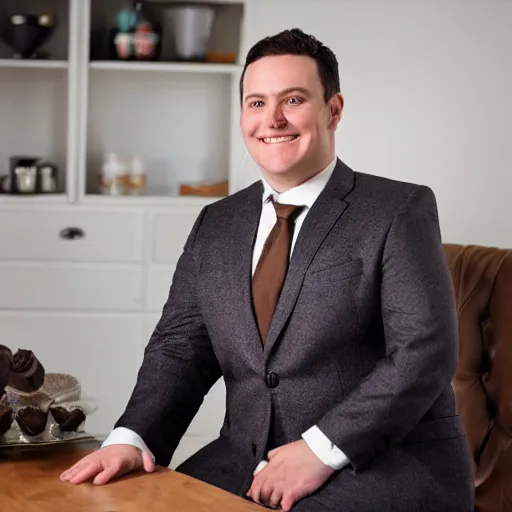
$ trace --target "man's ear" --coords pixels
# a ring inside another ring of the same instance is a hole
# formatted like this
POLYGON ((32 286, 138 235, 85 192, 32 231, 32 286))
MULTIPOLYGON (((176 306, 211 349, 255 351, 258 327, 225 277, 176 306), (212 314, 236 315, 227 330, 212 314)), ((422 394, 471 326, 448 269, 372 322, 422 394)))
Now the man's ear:
POLYGON ((341 93, 337 93, 331 98, 329 103, 330 113, 330 121, 329 125, 334 128, 337 126, 342 117, 342 113, 344 104, 344 100, 341 93))

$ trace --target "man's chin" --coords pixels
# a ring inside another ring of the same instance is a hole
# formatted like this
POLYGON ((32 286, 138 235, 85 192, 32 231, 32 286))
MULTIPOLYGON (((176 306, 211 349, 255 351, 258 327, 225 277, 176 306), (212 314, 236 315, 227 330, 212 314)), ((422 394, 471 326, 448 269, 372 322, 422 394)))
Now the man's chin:
POLYGON ((300 166, 300 161, 295 158, 293 160, 289 159, 266 158, 262 160, 259 166, 263 171, 269 174, 278 176, 281 175, 292 174, 296 173, 300 166))
POLYGON ((262 171, 267 175, 271 176, 280 177, 284 177, 288 175, 292 175, 296 173, 296 167, 293 165, 282 165, 278 166, 274 165, 269 165, 267 166, 261 166, 262 171))

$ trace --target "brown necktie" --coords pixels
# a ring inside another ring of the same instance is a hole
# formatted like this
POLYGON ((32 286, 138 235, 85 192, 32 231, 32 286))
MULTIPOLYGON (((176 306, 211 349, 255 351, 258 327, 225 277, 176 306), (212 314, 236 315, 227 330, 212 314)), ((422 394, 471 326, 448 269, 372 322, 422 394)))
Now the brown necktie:
POLYGON ((277 221, 266 240, 253 276, 252 285, 253 304, 262 341, 265 344, 270 325, 284 281, 288 267, 295 218, 296 218, 303 206, 282 204, 273 202, 277 217, 277 221))

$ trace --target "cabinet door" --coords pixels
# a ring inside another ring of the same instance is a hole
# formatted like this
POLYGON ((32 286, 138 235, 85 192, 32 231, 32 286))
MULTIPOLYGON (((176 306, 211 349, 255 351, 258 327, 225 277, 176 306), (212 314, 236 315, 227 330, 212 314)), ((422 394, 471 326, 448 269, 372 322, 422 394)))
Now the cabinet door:
POLYGON ((76 314, 67 315, 47 312, 43 314, 29 313, 0 313, 0 331, 2 335, 2 343, 14 350, 21 348, 32 350, 49 373, 59 372, 72 374, 80 380, 85 394, 97 400, 99 409, 87 418, 85 428, 87 432, 100 435, 107 435, 111 430, 115 421, 123 411, 136 380, 141 348, 141 323, 137 317, 121 315, 115 316, 76 314))
MULTIPOLYGON (((7 187, 9 192, 15 192, 19 189, 27 193, 37 193, 49 200, 65 201, 73 199, 76 167, 77 100, 79 95, 76 47, 80 0, 1 0, 2 22, 12 25, 12 38, 5 37, 0 43, 0 163, 0 175, 6 174, 10 166, 10 158, 28 157, 49 162, 54 166, 52 172, 40 172, 41 180, 36 180, 34 166, 20 165, 20 171, 7 187), (35 29, 27 30, 25 14, 40 15, 37 19, 40 28, 49 34, 39 47, 29 48, 26 44, 20 45, 35 29)), ((1 195, 0 203, 16 198, 1 195)), ((3 30, 6 36, 9 31, 3 30)))
POLYGON ((241 70, 237 64, 243 31, 245 0, 216 0, 211 23, 205 23, 206 37, 195 38, 187 32, 185 39, 175 27, 176 19, 169 4, 181 2, 142 2, 141 15, 122 20, 118 13, 131 7, 124 0, 89 0, 84 8, 83 25, 85 29, 81 44, 91 50, 84 55, 87 67, 82 77, 82 87, 86 92, 82 99, 84 116, 80 119, 79 180, 80 198, 89 201, 99 194, 129 194, 133 192, 157 199, 178 195, 183 184, 218 183, 215 194, 222 196, 227 193, 226 185, 230 178, 230 167, 239 165, 239 155, 232 157, 232 125, 238 124, 239 100, 238 82, 241 70), (98 173, 106 162, 106 168, 113 169, 120 179, 113 179, 110 171, 98 180, 98 173), (190 39, 192 43, 193 53, 182 52, 190 39), (147 179, 140 179, 141 167, 147 179))

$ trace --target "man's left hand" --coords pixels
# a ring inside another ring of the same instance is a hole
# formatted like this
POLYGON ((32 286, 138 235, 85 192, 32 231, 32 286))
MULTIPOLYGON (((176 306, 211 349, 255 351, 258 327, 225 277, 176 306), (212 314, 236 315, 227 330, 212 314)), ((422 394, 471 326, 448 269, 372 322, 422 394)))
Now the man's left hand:
POLYGON ((300 440, 277 448, 268 453, 268 465, 255 475, 250 489, 247 494, 253 501, 275 508, 280 507, 284 512, 288 512, 296 502, 311 494, 323 485, 328 478, 336 471, 325 464, 317 457, 304 440, 300 440))

